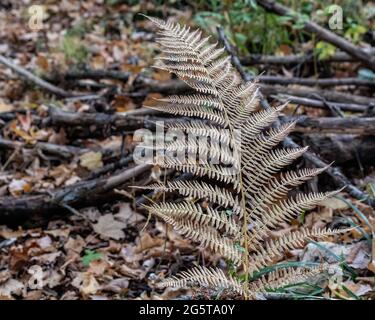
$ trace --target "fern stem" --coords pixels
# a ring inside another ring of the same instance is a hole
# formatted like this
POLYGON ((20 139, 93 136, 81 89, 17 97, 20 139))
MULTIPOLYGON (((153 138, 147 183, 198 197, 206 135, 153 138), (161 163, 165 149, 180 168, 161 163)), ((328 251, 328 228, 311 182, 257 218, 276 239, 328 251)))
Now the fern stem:
MULTIPOLYGON (((248 246, 249 248, 248 229, 247 231, 248 225, 248 215, 246 209, 246 202, 242 176, 241 159, 240 162, 239 174, 238 175, 240 191, 241 199, 241 209, 243 213, 243 220, 242 233, 241 235, 244 240, 244 245, 245 251, 243 255, 244 257, 243 262, 243 266, 245 274, 244 288, 243 289, 244 297, 246 300, 250 299, 248 292, 249 273, 248 272, 250 268, 249 261, 248 246)), ((220 98, 220 102, 223 106, 224 115, 227 123, 232 137, 234 140, 234 131, 232 126, 229 120, 229 117, 226 109, 221 99, 220 98)), ((237 146, 234 142, 233 146, 236 155, 238 156, 240 153, 236 150, 237 146)))

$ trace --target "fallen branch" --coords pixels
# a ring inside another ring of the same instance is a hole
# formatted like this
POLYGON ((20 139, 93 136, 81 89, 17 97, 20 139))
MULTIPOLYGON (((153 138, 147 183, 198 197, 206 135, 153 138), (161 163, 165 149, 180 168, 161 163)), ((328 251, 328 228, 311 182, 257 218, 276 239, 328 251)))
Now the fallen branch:
POLYGON ((375 99, 373 98, 356 95, 349 94, 349 93, 318 89, 312 89, 308 87, 300 87, 296 88, 292 87, 286 87, 278 85, 261 85, 263 94, 270 96, 276 94, 283 94, 307 98, 318 99, 324 99, 333 103, 338 103, 358 105, 366 106, 375 105, 375 99))
MULTIPOLYGON (((317 90, 293 88, 272 85, 260 84, 260 88, 267 97, 279 94, 288 94, 288 98, 291 102, 313 107, 328 109, 327 104, 335 106, 344 111, 361 112, 366 112, 371 105, 375 104, 375 99, 338 92, 334 92, 325 90, 317 90), (298 96, 306 97, 307 96, 312 97, 308 99, 300 99, 298 96), (336 102, 335 100, 338 100, 342 102, 336 102), (322 99, 318 100, 320 96, 322 99)), ((189 92, 189 88, 186 84, 179 80, 172 80, 165 83, 161 83, 150 79, 150 82, 144 81, 142 88, 139 83, 140 89, 134 89, 134 91, 125 95, 132 97, 143 97, 152 92, 161 92, 164 94, 183 94, 189 92)), ((247 75, 246 77, 247 81, 251 81, 254 77, 247 75)))
MULTIPOLYGON (((19 223, 20 219, 29 217, 30 214, 41 213, 45 214, 53 212, 60 209, 64 209, 66 206, 79 207, 92 203, 99 198, 133 178, 140 175, 152 167, 148 164, 140 164, 115 175, 89 180, 79 182, 70 186, 55 190, 49 194, 31 195, 27 195, 17 198, 9 196, 0 198, 0 224, 8 223, 14 221, 19 223)), ((103 198, 107 200, 108 198, 103 198)))
MULTIPOLYGON (((331 44, 352 56, 360 61, 374 71, 375 71, 375 57, 367 52, 363 49, 353 44, 349 41, 326 29, 311 21, 304 21, 304 27, 305 31, 316 34, 320 37, 319 38, 331 44)), ((268 11, 276 14, 282 16, 287 16, 292 18, 296 22, 301 20, 300 15, 296 12, 272 0, 256 0, 258 4, 268 11)))
MULTIPOLYGON (((356 59, 344 52, 337 52, 332 56, 328 58, 323 60, 319 60, 313 53, 301 55, 288 55, 282 56, 272 55, 268 55, 252 54, 248 56, 240 58, 241 65, 248 66, 260 64, 269 65, 288 65, 308 63, 312 62, 316 59, 324 63, 337 62, 355 62, 356 59)), ((375 47, 370 49, 362 49, 366 52, 372 55, 375 55, 375 47)))
POLYGON ((133 161, 133 155, 130 155, 117 161, 106 165, 99 169, 93 172, 89 175, 88 179, 94 179, 104 175, 108 173, 113 172, 126 166, 132 161, 133 161))
POLYGON ((68 72, 63 75, 63 78, 67 80, 88 79, 97 80, 106 79, 110 79, 119 80, 124 82, 128 81, 132 74, 133 73, 113 70, 99 70, 87 69, 85 70, 74 70, 66 71, 68 72))
POLYGON ((308 86, 318 86, 322 87, 339 86, 371 86, 369 87, 375 86, 375 81, 373 81, 357 78, 330 78, 324 79, 302 78, 291 77, 273 76, 260 76, 258 78, 261 83, 277 84, 288 85, 294 84, 308 86))
POLYGON ((94 148, 82 148, 73 146, 59 145, 51 143, 43 142, 37 142, 34 144, 30 144, 23 142, 4 139, 0 137, 0 149, 2 148, 15 150, 17 149, 40 150, 63 159, 69 159, 75 156, 78 156, 84 153, 91 151, 100 151, 103 156, 109 156, 113 154, 114 150, 110 149, 94 148))
MULTIPOLYGON (((273 76, 258 76, 263 94, 269 96, 279 94, 287 94, 293 96, 299 96, 311 98, 321 97, 333 104, 337 102, 343 103, 342 107, 344 111, 366 111, 367 108, 358 107, 354 105, 366 105, 375 104, 375 99, 361 96, 353 95, 346 93, 323 90, 314 90, 310 88, 294 88, 279 86, 272 86, 265 84, 267 83, 288 85, 293 84, 305 85, 310 87, 316 85, 324 86, 343 85, 351 85, 349 84, 375 86, 375 82, 355 78, 337 79, 316 79, 292 78, 273 76)), ((182 81, 178 80, 171 80, 162 82, 139 75, 133 83, 133 87, 131 92, 117 94, 132 97, 146 97, 149 93, 174 94, 178 94, 187 93, 192 90, 182 81)), ((95 79, 101 76, 112 77, 125 80, 132 74, 116 71, 94 70, 80 71, 72 71, 77 78, 92 75, 95 79)), ((313 101, 311 106, 326 107, 324 103, 315 103, 313 101)), ((249 81, 256 77, 247 74, 245 78, 249 81)), ((222 38, 223 31, 219 29, 220 38, 222 38)), ((93 98, 99 98, 95 94, 93 98)), ((67 72, 66 78, 69 74, 67 72)))
MULTIPOLYGON (((375 200, 370 197, 367 193, 361 190, 352 184, 348 178, 342 173, 340 169, 336 167, 330 166, 325 172, 330 175, 331 178, 337 187, 340 188, 345 187, 345 191, 347 191, 350 195, 359 200, 364 200, 371 206, 375 209, 375 200)), ((327 167, 330 163, 327 163, 311 152, 307 151, 303 155, 304 158, 315 166, 319 168, 327 167)), ((300 148, 300 146, 296 143, 289 137, 286 137, 283 142, 284 147, 289 148, 300 148)), ((262 97, 262 103, 261 104, 264 109, 271 109, 266 99, 262 97)), ((277 120, 275 124, 277 126, 281 126, 281 121, 277 120)))
POLYGON ((290 101, 291 103, 305 106, 326 109, 330 107, 338 108, 338 109, 343 111, 360 112, 368 112, 371 106, 367 107, 367 106, 349 103, 340 103, 324 100, 320 100, 308 98, 305 98, 282 94, 278 95, 269 95, 273 98, 283 102, 290 101))
POLYGON ((27 80, 35 84, 45 90, 57 96, 66 98, 67 97, 71 97, 75 95, 73 94, 68 92, 38 77, 24 68, 16 64, 2 55, 0 55, 0 62, 9 68, 13 71, 25 78, 27 80))

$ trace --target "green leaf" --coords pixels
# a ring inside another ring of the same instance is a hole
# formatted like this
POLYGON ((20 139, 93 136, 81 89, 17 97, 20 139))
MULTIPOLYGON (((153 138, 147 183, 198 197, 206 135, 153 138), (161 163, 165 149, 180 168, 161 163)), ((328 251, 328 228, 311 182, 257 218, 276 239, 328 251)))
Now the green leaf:
POLYGON ((88 267, 92 261, 98 260, 102 259, 102 254, 91 250, 85 250, 85 254, 82 258, 82 262, 84 266, 88 267))
POLYGON ((316 45, 316 49, 318 56, 319 59, 323 60, 327 59, 331 57, 335 54, 336 50, 336 47, 328 43, 323 41, 319 41, 316 45))

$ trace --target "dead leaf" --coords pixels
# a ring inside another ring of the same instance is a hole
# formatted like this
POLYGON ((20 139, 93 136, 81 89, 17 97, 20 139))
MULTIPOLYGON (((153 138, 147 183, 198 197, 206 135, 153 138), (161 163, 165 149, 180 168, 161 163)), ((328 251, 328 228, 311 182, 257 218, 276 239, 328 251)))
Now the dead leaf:
POLYGON ((366 284, 354 283, 354 282, 349 280, 349 281, 344 282, 343 285, 349 289, 351 291, 358 296, 362 296, 369 292, 373 291, 373 289, 370 285, 366 284))
POLYGON ((106 261, 102 259, 98 260, 94 260, 90 262, 89 269, 86 271, 96 275, 94 276, 99 276, 103 275, 106 270, 110 267, 110 264, 106 261))
POLYGON ((0 236, 5 239, 9 239, 22 237, 26 235, 26 232, 20 228, 18 230, 14 231, 10 229, 5 226, 1 226, 0 229, 0 236))
POLYGON ((78 236, 75 238, 70 237, 64 246, 64 249, 68 251, 69 250, 71 250, 79 254, 85 246, 86 244, 82 237, 78 236))
POLYGON ((119 278, 111 280, 108 284, 103 285, 101 289, 104 291, 108 291, 116 293, 120 293, 129 287, 129 279, 124 277, 123 278, 119 278))
POLYGON ((121 257, 125 260, 125 262, 133 264, 143 259, 143 255, 139 253, 136 253, 136 248, 137 247, 128 245, 128 246, 125 247, 121 249, 120 253, 121 257))
POLYGON ((14 110, 14 107, 12 105, 8 104, 7 105, 4 101, 0 100, 0 113, 5 112, 10 112, 14 110))
POLYGON ((330 198, 328 198, 322 201, 321 201, 319 205, 324 207, 329 208, 335 210, 339 210, 337 209, 343 210, 348 208, 348 206, 346 203, 339 199, 332 197, 330 198))
POLYGON ((22 179, 18 180, 14 178, 8 186, 8 189, 12 196, 16 197, 21 195, 23 193, 27 193, 31 191, 31 184, 26 181, 22 179))
POLYGON ((114 101, 113 102, 114 108, 115 108, 117 112, 124 112, 135 109, 135 105, 133 101, 129 97, 121 96, 116 96, 114 101))
POLYGON ((371 260, 370 257, 370 249, 366 242, 365 241, 361 241, 352 245, 349 252, 346 257, 346 260, 350 266, 356 269, 366 269, 371 260))
POLYGON ((4 271, 0 271, 0 284, 2 284, 8 280, 10 279, 11 275, 10 271, 8 270, 2 270, 4 271))
MULTIPOLYGON (((362 241, 357 243, 348 245, 342 245, 334 243, 326 242, 319 242, 323 247, 333 252, 336 256, 340 257, 344 256, 348 265, 355 269, 366 269, 370 260, 370 251, 366 241, 362 241)), ((305 248, 301 256, 301 261, 319 262, 323 259, 329 263, 336 263, 337 261, 333 256, 326 251, 318 247, 314 243, 309 243, 305 248)))
POLYGON ((70 233, 70 229, 68 228, 62 228, 60 229, 51 230, 47 230, 43 233, 53 236, 55 238, 61 237, 62 238, 66 238, 68 237, 70 233))
POLYGON ((41 71, 46 72, 49 70, 49 65, 48 60, 44 55, 40 55, 40 53, 36 58, 36 64, 39 68, 41 71))
POLYGON ((83 273, 78 273, 76 277, 73 279, 72 284, 75 287, 83 294, 85 295, 94 294, 100 289, 100 285, 99 284, 92 273, 86 272, 81 272, 83 273))
POLYGON ((46 237, 43 237, 37 240, 37 243, 41 249, 45 249, 51 247, 52 243, 52 241, 50 237, 48 236, 44 236, 46 237))
POLYGON ((110 238, 117 240, 119 240, 125 237, 125 235, 122 229, 124 229, 127 225, 126 223, 119 221, 115 220, 113 215, 111 214, 108 214, 101 216, 96 224, 93 224, 93 228, 95 232, 102 236, 110 238))
POLYGON ((160 82, 170 80, 171 76, 171 74, 167 71, 162 70, 158 70, 154 72, 152 76, 155 80, 162 81, 160 82))
POLYGON ((145 271, 138 269, 133 269, 128 266, 124 264, 120 266, 120 272, 125 275, 131 278, 142 280, 146 275, 146 271, 145 271))
POLYGON ((92 171, 99 168, 103 166, 102 157, 102 156, 101 152, 95 152, 91 151, 86 153, 85 153, 80 156, 80 165, 85 168, 91 171, 92 171))
POLYGON ((115 213, 115 218, 127 224, 128 225, 133 225, 138 222, 145 220, 144 216, 132 210, 130 203, 121 203, 119 206, 119 211, 116 215, 115 213))
POLYGON ((1 285, 0 286, 0 297, 3 297, 12 298, 12 295, 20 296, 24 293, 25 287, 20 281, 13 279, 9 279, 8 281, 1 285))
POLYGON ((137 249, 136 247, 135 253, 139 253, 145 250, 147 250, 157 246, 161 246, 164 244, 165 240, 156 237, 152 237, 149 233, 146 232, 142 234, 142 235, 138 240, 137 249))
POLYGON ((62 252, 60 251, 55 251, 57 252, 49 253, 33 257, 31 260, 32 261, 37 261, 39 265, 50 264, 48 265, 55 263, 58 257, 61 256, 62 252))
POLYGON ((375 232, 373 232, 372 235, 372 251, 371 260, 369 264, 368 265, 368 269, 374 273, 375 273, 375 232))

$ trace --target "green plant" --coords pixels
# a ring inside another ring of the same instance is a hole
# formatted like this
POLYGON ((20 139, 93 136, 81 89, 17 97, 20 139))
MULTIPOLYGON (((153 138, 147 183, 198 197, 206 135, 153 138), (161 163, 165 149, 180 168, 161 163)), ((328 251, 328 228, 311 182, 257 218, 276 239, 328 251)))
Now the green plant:
MULTIPOLYGON (((333 5, 331 0, 300 1, 286 0, 280 0, 281 3, 291 8, 298 13, 296 22, 293 22, 292 16, 278 16, 265 11, 252 0, 245 0, 225 1, 211 0, 209 1, 201 1, 195 2, 194 7, 195 12, 194 19, 200 27, 211 33, 216 33, 215 29, 217 24, 224 25, 226 34, 231 41, 235 43, 242 55, 248 53, 275 54, 279 49, 281 45, 288 45, 293 49, 298 50, 300 45, 311 39, 310 35, 302 30, 306 21, 311 20, 316 22, 323 26, 328 26, 328 22, 332 15, 330 8, 333 5)), ((362 38, 365 32, 371 27, 370 22, 370 17, 374 15, 371 10, 371 6, 364 6, 361 1, 343 0, 337 3, 343 10, 343 30, 333 30, 354 42, 359 42, 362 38)))
POLYGON ((74 27, 68 30, 62 39, 61 48, 68 62, 72 62, 78 64, 82 64, 87 59, 88 55, 88 51, 83 42, 82 39, 86 31, 86 26, 83 24, 79 24, 74 27))
POLYGON ((85 250, 85 254, 82 258, 82 262, 85 267, 89 266, 92 261, 100 260, 102 258, 102 254, 91 250, 85 250))
POLYGON ((331 57, 335 54, 336 50, 336 47, 329 43, 323 41, 319 41, 316 45, 316 47, 315 51, 317 54, 319 59, 323 60, 327 59, 331 57))

